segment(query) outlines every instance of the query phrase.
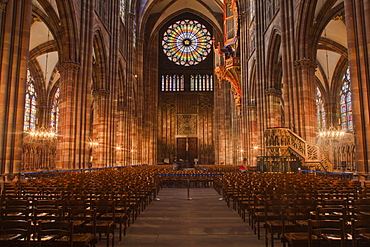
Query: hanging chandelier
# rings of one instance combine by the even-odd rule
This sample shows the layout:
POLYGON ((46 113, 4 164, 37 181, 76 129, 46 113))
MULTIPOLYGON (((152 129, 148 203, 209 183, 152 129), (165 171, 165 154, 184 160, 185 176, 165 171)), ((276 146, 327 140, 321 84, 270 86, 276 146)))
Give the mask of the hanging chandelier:
POLYGON ((51 130, 46 130, 46 129, 42 127, 36 130, 33 130, 29 132, 28 131, 29 136, 33 139, 40 140, 52 140, 56 138, 57 136, 57 134, 51 130))
POLYGON ((319 137, 327 139, 339 139, 343 137, 344 137, 346 132, 342 130, 338 130, 331 126, 328 130, 324 130, 319 132, 319 137))

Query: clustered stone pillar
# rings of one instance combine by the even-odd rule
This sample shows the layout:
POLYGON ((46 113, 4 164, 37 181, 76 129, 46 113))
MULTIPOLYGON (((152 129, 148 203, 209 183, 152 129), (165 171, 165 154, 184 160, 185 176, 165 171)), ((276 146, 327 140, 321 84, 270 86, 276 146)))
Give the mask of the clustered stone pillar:
POLYGON ((62 63, 59 67, 60 77, 61 82, 60 89, 60 100, 59 106, 60 112, 60 119, 63 119, 60 124, 59 129, 59 138, 57 152, 57 162, 56 169, 71 169, 75 168, 76 156, 79 153, 76 153, 77 138, 76 137, 76 124, 78 120, 75 111, 75 107, 77 99, 79 93, 76 91, 80 87, 77 87, 79 68, 80 70, 80 64, 70 61, 62 63))
POLYGON ((99 167, 103 167, 108 166, 107 161, 109 149, 108 144, 108 139, 107 135, 108 131, 108 124, 107 122, 109 118, 109 114, 108 107, 109 102, 110 91, 105 89, 99 89, 94 91, 93 90, 94 104, 94 127, 93 125, 94 131, 94 140, 99 144, 94 148, 94 152, 93 156, 95 157, 94 162, 94 166, 99 167))
POLYGON ((303 58, 294 62, 295 67, 297 75, 297 86, 293 89, 298 93, 299 99, 298 105, 299 104, 297 111, 298 117, 295 124, 297 126, 298 134, 304 139, 308 142, 314 143, 316 136, 315 130, 317 126, 316 122, 316 118, 312 117, 316 115, 316 106, 315 100, 316 98, 315 91, 316 93, 314 80, 316 64, 310 59, 303 58))
POLYGON ((27 67, 28 59, 23 59, 28 57, 32 7, 32 0, 1 0, 0 5, 0 85, 0 173, 8 175, 21 172, 24 109, 27 75, 27 67))
POLYGON ((353 118, 356 147, 356 163, 358 174, 369 173, 370 169, 370 129, 368 125, 370 121, 370 97, 369 93, 370 79, 370 71, 369 67, 370 61, 370 26, 367 24, 370 19, 370 0, 355 1, 353 0, 344 0, 345 7, 347 31, 349 63, 351 78, 351 86, 353 102, 353 118))

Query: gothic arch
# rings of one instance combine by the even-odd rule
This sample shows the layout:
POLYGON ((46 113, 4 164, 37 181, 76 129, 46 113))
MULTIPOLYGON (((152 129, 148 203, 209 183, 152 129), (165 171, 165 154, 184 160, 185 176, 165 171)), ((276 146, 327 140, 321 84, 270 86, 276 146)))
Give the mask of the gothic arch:
MULTIPOLYGON (((35 5, 33 5, 33 15, 40 19, 48 28, 52 35, 55 39, 54 41, 58 51, 63 47, 62 37, 64 37, 60 34, 62 33, 60 22, 61 24, 61 21, 54 9, 50 4, 51 3, 47 0, 38 0, 38 1, 45 11, 46 12, 44 12, 35 5)), ((58 9, 59 13, 60 15, 60 11, 58 9)))
POLYGON ((297 57, 300 58, 311 58, 310 56, 312 52, 310 52, 310 45, 312 41, 311 35, 312 29, 312 25, 314 22, 314 14, 317 0, 308 0, 301 3, 298 12, 298 20, 296 26, 297 31, 297 35, 296 39, 297 41, 296 45, 297 57))
POLYGON ((120 107, 126 107, 127 105, 127 98, 128 98, 126 86, 126 82, 124 70, 124 69, 122 64, 120 60, 118 63, 118 91, 117 95, 118 105, 120 107))
POLYGON ((147 28, 142 30, 143 35, 145 30, 149 30, 150 30, 151 34, 152 34, 150 38, 151 39, 156 36, 160 29, 162 29, 165 24, 177 16, 181 15, 185 13, 189 13, 191 14, 199 17, 205 21, 210 25, 212 26, 213 32, 213 36, 216 37, 216 40, 223 40, 222 32, 221 31, 215 23, 208 17, 202 13, 190 8, 184 8, 170 15, 166 16, 166 18, 161 21, 158 26, 154 29, 152 29, 155 22, 153 21, 154 22, 148 20, 147 25, 148 23, 147 28))
POLYGON ((344 7, 343 3, 339 4, 333 8, 331 7, 338 1, 334 0, 327 0, 323 6, 319 14, 315 18, 315 11, 317 4, 317 0, 309 0, 302 2, 299 11, 299 20, 297 23, 297 41, 296 47, 298 58, 307 58, 311 59, 315 62, 317 45, 319 41, 321 34, 325 28, 326 25, 337 15, 343 12, 344 7))
POLYGON ((106 56, 105 52, 104 43, 100 30, 99 30, 94 34, 93 51, 93 65, 92 63, 93 68, 92 75, 93 79, 93 83, 92 88, 93 92, 97 90, 106 90, 108 89, 107 84, 107 73, 106 56))
MULTIPOLYGON (((78 50, 79 38, 79 34, 78 29, 76 23, 76 18, 73 13, 78 13, 74 7, 74 0, 56 0, 58 8, 60 19, 60 24, 63 28, 58 33, 58 40, 61 44, 60 55, 59 60, 60 58, 60 63, 67 62, 77 62, 79 55, 78 50)), ((92 8, 93 3, 85 3, 85 6, 92 8)), ((92 2, 91 0, 87 2, 92 2)), ((93 11, 90 10, 89 13, 93 11)))
POLYGON ((333 49, 336 53, 337 52, 341 54, 347 53, 346 48, 341 46, 341 45, 330 40, 325 40, 321 35, 331 20, 335 17, 343 13, 344 11, 344 3, 339 4, 333 8, 330 8, 335 4, 336 0, 328 0, 324 6, 315 20, 314 24, 312 28, 314 30, 313 35, 312 43, 314 46, 312 52, 313 57, 316 57, 316 50, 320 44, 325 45, 329 50, 333 49))
POLYGON ((336 97, 335 101, 339 102, 339 96, 343 82, 343 75, 345 74, 348 67, 348 61, 347 59, 343 59, 338 65, 334 74, 335 74, 335 77, 333 79, 334 83, 332 91, 333 91, 333 96, 336 97))
POLYGON ((273 88, 281 91, 282 66, 281 61, 281 38, 280 31, 276 28, 274 28, 272 32, 270 41, 268 46, 267 57, 267 68, 269 68, 267 72, 267 80, 269 84, 266 88, 273 88))
POLYGON ((250 82, 247 89, 248 94, 249 98, 249 104, 255 105, 256 104, 257 96, 257 83, 256 72, 257 74, 256 62, 257 61, 253 60, 251 68, 249 72, 250 76, 249 81, 250 82))
POLYGON ((35 90, 38 95, 38 103, 43 102, 46 100, 46 93, 44 77, 41 69, 38 63, 30 59, 28 68, 29 67, 31 75, 34 80, 34 82, 35 90))
POLYGON ((35 5, 33 5, 33 14, 41 20, 47 25, 55 40, 57 47, 59 58, 61 63, 65 61, 77 61, 78 53, 77 45, 78 43, 78 30, 76 27, 76 23, 74 13, 76 13, 73 0, 56 0, 57 8, 58 13, 56 13, 54 8, 50 4, 49 0, 37 0, 42 7, 46 11, 44 12, 35 5))
POLYGON ((53 99, 56 92, 59 87, 60 79, 58 79, 54 84, 51 89, 49 95, 48 100, 48 104, 50 107, 53 103, 53 99))
MULTIPOLYGON (((38 91, 40 95, 46 95, 48 91, 49 88, 46 88, 47 83, 46 83, 42 68, 40 68, 40 65, 37 60, 37 57, 47 54, 51 52, 58 52, 57 42, 55 40, 51 40, 49 41, 39 45, 31 50, 29 53, 29 66, 31 73, 33 76, 37 85, 34 86, 36 86, 36 90, 38 91)), ((51 73, 53 76, 57 72, 57 68, 53 68, 53 70, 51 73)))

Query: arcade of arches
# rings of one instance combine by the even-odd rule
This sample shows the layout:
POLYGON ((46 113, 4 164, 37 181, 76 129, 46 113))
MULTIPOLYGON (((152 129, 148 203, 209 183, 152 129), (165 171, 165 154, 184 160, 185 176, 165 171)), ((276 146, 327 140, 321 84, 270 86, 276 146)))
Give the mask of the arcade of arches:
POLYGON ((82 169, 143 164, 154 165, 183 160, 193 164, 240 165, 244 159, 249 167, 264 171, 292 171, 299 168, 313 170, 351 172, 365 180, 370 173, 370 131, 368 127, 370 114, 369 88, 370 82, 370 34, 369 23, 370 0, 190 0, 184 1, 162 0, 0 0, 0 173, 4 180, 16 179, 18 174, 37 171, 82 169))

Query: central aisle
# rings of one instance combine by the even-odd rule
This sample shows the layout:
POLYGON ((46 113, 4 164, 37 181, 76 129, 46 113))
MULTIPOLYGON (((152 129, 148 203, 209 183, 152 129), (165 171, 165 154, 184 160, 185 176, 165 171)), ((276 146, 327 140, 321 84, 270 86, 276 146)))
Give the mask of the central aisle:
POLYGON ((188 197, 186 188, 163 188, 158 195, 159 201, 153 201, 141 214, 134 224, 128 228, 127 234, 118 245, 127 247, 132 246, 138 247, 142 246, 179 247, 204 247, 208 246, 217 247, 259 247, 265 246, 264 240, 258 240, 251 230, 247 223, 243 222, 236 212, 232 210, 226 205, 225 201, 220 201, 218 193, 212 188, 190 188, 190 194, 191 200, 187 200, 188 197))

